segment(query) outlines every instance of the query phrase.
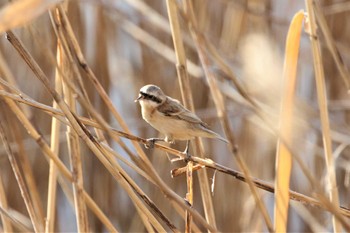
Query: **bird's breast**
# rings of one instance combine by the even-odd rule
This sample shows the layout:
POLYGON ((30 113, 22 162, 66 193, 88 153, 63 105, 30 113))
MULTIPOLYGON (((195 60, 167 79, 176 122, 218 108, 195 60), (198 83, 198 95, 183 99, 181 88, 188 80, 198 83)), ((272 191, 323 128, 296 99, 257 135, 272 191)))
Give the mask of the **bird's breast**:
POLYGON ((141 111, 143 119, 148 122, 152 121, 153 117, 154 119, 154 114, 156 109, 148 106, 143 106, 142 109, 142 113, 141 111))

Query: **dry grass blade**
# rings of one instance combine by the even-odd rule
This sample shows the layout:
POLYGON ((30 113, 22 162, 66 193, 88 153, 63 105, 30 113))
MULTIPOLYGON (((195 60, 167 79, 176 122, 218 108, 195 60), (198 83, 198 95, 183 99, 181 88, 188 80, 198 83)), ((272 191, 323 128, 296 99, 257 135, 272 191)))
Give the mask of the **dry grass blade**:
MULTIPOLYGON (((313 57, 315 74, 317 93, 322 129, 322 133, 324 150, 324 154, 327 167, 327 181, 329 189, 330 200, 334 206, 335 210, 339 205, 339 199, 336 180, 335 167, 334 159, 332 153, 332 144, 330 136, 330 131, 329 118, 327 106, 327 99, 325 83, 324 70, 322 63, 321 55, 320 46, 316 31, 316 23, 313 4, 312 5, 312 0, 306 0, 306 6, 308 14, 309 25, 310 29, 309 31, 313 57)), ((337 218, 333 215, 333 228, 334 232, 340 232, 342 228, 337 218)))
POLYGON ((0 34, 15 27, 18 27, 26 24, 37 17, 42 14, 60 1, 61 0, 23 0, 19 1, 14 1, 9 3, 0 10, 0 34))
POLYGON ((274 211, 275 217, 275 232, 287 232, 287 226, 289 203, 289 188, 292 165, 292 155, 286 145, 291 145, 292 128, 292 124, 294 104, 294 98, 295 94, 297 66, 299 50, 302 25, 304 18, 304 14, 302 10, 295 14, 291 22, 286 41, 283 78, 284 86, 280 116, 280 135, 284 140, 283 142, 279 139, 277 143, 276 162, 276 176, 275 180, 277 192, 275 194, 275 207, 274 211))

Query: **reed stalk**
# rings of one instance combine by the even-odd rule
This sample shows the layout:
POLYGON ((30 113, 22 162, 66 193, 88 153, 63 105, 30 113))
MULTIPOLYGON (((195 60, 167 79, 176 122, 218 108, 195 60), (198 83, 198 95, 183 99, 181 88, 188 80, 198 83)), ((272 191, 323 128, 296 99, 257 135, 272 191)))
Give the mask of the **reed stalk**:
MULTIPOLYGON (((317 95, 319 107, 321 122, 322 134, 322 138, 324 149, 324 154, 326 163, 327 171, 327 188, 329 192, 330 200, 336 209, 339 205, 339 198, 336 179, 335 168, 335 164, 332 152, 332 144, 330 136, 330 126, 328 110, 327 96, 325 84, 325 79, 321 53, 320 46, 317 33, 316 32, 316 23, 313 2, 312 0, 305 0, 306 8, 308 13, 309 27, 309 37, 311 42, 312 52, 314 63, 315 78, 316 82, 317 95)), ((337 218, 334 215, 332 219, 333 223, 333 232, 339 232, 343 229, 337 218)))

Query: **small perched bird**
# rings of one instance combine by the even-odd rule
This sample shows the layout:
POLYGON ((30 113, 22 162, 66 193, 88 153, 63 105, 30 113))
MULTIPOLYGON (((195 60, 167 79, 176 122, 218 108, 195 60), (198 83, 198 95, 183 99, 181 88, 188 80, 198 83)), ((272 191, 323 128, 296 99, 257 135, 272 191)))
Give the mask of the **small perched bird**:
POLYGON ((188 155, 189 140, 193 139, 197 137, 216 138, 227 143, 227 140, 208 128, 208 126, 195 114, 187 109, 177 100, 165 95, 159 87, 154 85, 146 85, 141 88, 138 97, 134 102, 139 102, 141 106, 142 116, 144 120, 161 133, 165 135, 165 139, 153 138, 148 139, 150 145, 148 146, 152 147, 156 141, 165 141, 173 144, 175 140, 187 140, 187 146, 185 152, 188 155))

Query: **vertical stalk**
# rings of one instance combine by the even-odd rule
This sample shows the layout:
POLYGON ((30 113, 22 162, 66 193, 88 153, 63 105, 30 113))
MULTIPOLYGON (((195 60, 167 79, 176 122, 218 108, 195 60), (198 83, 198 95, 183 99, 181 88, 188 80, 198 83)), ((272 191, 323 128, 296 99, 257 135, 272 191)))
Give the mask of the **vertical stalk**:
MULTIPOLYGON (((68 148, 70 159, 71 168, 73 177, 73 192, 77 224, 78 232, 89 232, 88 220, 86 207, 85 200, 83 193, 83 175, 81 158, 79 137, 75 131, 69 125, 66 132, 67 136, 68 148)), ((64 52, 62 46, 58 46, 60 62, 58 64, 59 68, 66 77, 72 77, 72 69, 70 66, 69 58, 67 56, 64 52)), ((63 82, 63 88, 64 100, 67 104, 73 114, 76 114, 76 103, 71 90, 67 85, 66 82, 63 82)), ((55 13, 60 20, 60 14, 58 9, 56 9, 55 13)))
MULTIPOLYGON (((192 206, 193 204, 193 163, 192 161, 188 161, 187 164, 187 170, 186 174, 187 180, 187 190, 186 199, 188 203, 192 206)), ((191 233, 192 225, 191 227, 192 219, 192 215, 188 212, 190 211, 186 211, 186 217, 185 232, 191 233)))
MULTIPOLYGON (((45 233, 54 232, 55 228, 55 223, 56 201, 57 179, 57 168, 54 161, 50 158, 49 167, 49 177, 47 209, 47 214, 45 228, 45 233)), ((60 129, 61 123, 58 119, 53 117, 51 125, 51 139, 50 146, 52 153, 58 157, 59 149, 59 145, 60 129)), ((60 75, 60 73, 56 67, 55 78, 55 90, 60 94, 62 94, 62 81, 60 75)), ((61 54, 62 50, 61 45, 59 39, 57 42, 57 53, 56 57, 58 66, 62 65, 61 64, 61 54)), ((58 109, 58 104, 54 100, 53 104, 53 108, 58 109)))
MULTIPOLYGON (((181 92, 183 102, 185 107, 189 108, 192 111, 194 111, 193 98, 191 92, 190 84, 188 76, 186 61, 186 56, 182 39, 182 35, 179 23, 177 12, 177 8, 176 3, 172 0, 167 0, 167 6, 168 14, 171 30, 175 50, 176 60, 176 66, 181 92)), ((216 223, 213 204, 211 198, 207 172, 206 170, 197 171, 202 198, 202 199, 205 216, 207 220, 212 226, 216 227, 216 223)), ((189 179, 193 179, 192 172, 193 164, 187 163, 187 181, 188 193, 186 196, 191 197, 187 200, 192 206, 193 202, 193 182, 189 179)), ((203 146, 200 139, 196 139, 195 142, 194 153, 203 156, 203 146)), ((191 216, 186 216, 187 221, 191 220, 191 216)), ((191 224, 186 224, 186 230, 189 225, 191 224)))
MULTIPOLYGON (((318 38, 316 31, 316 23, 313 5, 313 0, 306 0, 306 6, 308 14, 309 24, 309 37, 311 42, 314 65, 316 83, 318 103, 319 105, 320 114, 322 130, 322 135, 324 150, 325 159, 327 168, 327 187, 329 187, 329 192, 330 200, 334 206, 334 208, 339 208, 339 199, 336 181, 335 166, 334 159, 332 153, 332 144, 330 136, 330 132, 329 119, 327 105, 327 97, 325 83, 324 71, 322 61, 320 46, 318 38)), ((340 223, 335 216, 334 214, 332 218, 334 232, 341 232, 342 228, 340 223)))

